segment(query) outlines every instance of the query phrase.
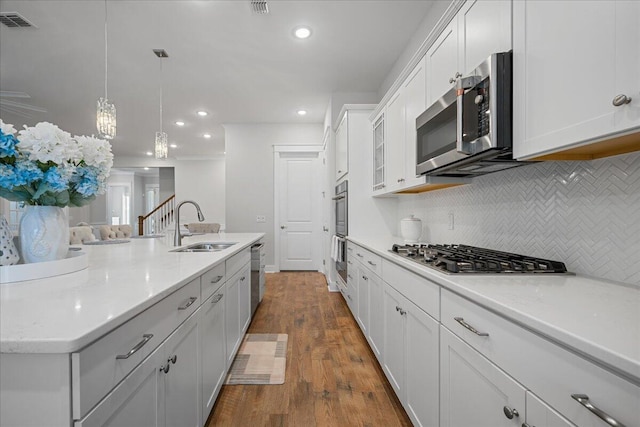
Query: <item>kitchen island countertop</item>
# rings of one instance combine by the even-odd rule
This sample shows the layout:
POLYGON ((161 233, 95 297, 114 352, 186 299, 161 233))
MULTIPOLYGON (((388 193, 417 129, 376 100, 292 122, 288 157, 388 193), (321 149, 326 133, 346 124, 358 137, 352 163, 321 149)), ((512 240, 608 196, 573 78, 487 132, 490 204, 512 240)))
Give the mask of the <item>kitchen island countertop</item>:
POLYGON ((89 255, 89 268, 77 272, 49 278, 11 283, 0 284, 0 353, 69 353, 79 350, 148 308, 219 263, 246 248, 263 237, 264 233, 221 233, 188 236, 183 238, 183 247, 198 242, 238 242, 231 247, 218 252, 190 253, 170 252, 174 249, 171 235, 158 238, 134 238, 129 242, 115 245, 79 246, 89 255))
POLYGON ((393 244, 403 242, 399 237, 365 239, 348 237, 349 240, 379 255, 385 259, 403 267, 500 315, 559 344, 593 360, 640 384, 640 287, 613 282, 591 277, 569 274, 445 274, 402 257, 389 251, 393 244))

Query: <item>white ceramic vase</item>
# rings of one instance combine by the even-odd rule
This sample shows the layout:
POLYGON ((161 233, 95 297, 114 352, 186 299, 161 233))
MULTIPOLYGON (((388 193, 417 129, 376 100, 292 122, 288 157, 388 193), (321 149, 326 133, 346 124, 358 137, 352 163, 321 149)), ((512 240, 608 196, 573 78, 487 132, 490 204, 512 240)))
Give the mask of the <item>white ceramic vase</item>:
POLYGON ((13 236, 8 223, 3 215, 0 215, 0 266, 7 266, 17 264, 20 258, 19 253, 13 242, 13 236))
POLYGON ((63 259, 66 257, 69 246, 69 230, 67 218, 62 208, 51 206, 27 206, 26 210, 21 217, 20 226, 20 243, 22 256, 24 263, 33 263, 63 259))
POLYGON ((405 243, 410 244, 418 243, 420 237, 422 233, 422 223, 420 219, 413 216, 415 215, 410 215, 409 217, 401 220, 401 235, 405 243))

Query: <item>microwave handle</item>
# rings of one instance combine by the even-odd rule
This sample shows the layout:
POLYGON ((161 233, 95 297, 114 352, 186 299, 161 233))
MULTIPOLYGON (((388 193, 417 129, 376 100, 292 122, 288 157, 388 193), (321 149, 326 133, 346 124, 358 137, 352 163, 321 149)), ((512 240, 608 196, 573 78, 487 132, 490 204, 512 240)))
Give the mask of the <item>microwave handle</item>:
POLYGON ((457 112, 456 125, 456 148, 457 152, 470 155, 472 153, 463 146, 463 96, 466 90, 473 87, 482 81, 481 77, 477 76, 469 76, 458 79, 456 86, 456 108, 457 112))
POLYGON ((332 200, 338 200, 343 199, 346 197, 343 195, 340 196, 334 197, 333 196, 332 200))

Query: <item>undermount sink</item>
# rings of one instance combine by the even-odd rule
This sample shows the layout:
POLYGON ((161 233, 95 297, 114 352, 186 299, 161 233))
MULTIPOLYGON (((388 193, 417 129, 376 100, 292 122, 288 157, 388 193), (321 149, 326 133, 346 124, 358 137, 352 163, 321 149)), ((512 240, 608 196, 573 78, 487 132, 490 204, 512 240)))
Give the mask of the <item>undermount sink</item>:
POLYGON ((238 243, 236 242, 202 242, 190 245, 183 248, 172 250, 172 252, 214 252, 221 251, 230 247, 238 243))

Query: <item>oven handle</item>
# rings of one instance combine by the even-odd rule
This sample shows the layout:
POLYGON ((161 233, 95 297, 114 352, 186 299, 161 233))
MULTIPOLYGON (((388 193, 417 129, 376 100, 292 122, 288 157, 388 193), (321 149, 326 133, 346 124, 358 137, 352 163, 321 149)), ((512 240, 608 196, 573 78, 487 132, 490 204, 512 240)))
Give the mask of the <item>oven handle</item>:
POLYGON ((332 198, 332 200, 338 200, 343 199, 347 196, 344 195, 340 195, 342 196, 337 196, 332 198))

